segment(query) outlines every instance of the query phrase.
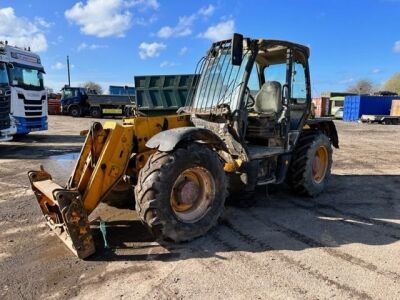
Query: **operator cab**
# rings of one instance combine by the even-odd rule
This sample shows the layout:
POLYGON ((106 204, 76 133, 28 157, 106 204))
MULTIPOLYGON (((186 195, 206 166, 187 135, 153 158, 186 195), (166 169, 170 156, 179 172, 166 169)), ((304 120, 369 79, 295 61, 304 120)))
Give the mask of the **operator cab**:
MULTIPOLYGON (((192 115, 192 121, 196 127, 207 128, 215 132, 229 132, 230 138, 225 134, 220 137, 224 140, 234 139, 245 148, 250 160, 266 158, 291 151, 309 114, 311 101, 308 61, 309 51, 307 47, 284 41, 245 38, 235 33, 233 39, 214 43, 200 65, 201 76, 193 97, 188 97, 189 101, 183 110, 192 115), (225 128, 221 131, 221 126, 225 128)), ((233 145, 230 151, 238 153, 233 145)))
POLYGON ((307 61, 308 55, 307 49, 291 43, 275 41, 261 40, 259 43, 259 49, 248 81, 245 98, 248 115, 248 123, 245 137, 247 141, 257 144, 264 144, 268 142, 267 146, 274 146, 283 145, 285 135, 279 133, 283 130, 296 131, 302 127, 302 123, 308 110, 308 106, 310 102, 311 96, 307 87, 309 78, 307 61))

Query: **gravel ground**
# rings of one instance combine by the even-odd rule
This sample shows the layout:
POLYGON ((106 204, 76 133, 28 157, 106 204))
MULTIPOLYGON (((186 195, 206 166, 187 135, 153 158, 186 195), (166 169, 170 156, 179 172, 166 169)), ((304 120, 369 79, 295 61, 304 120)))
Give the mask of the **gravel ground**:
POLYGON ((96 254, 86 261, 75 258, 58 238, 47 228, 30 189, 26 173, 42 164, 61 185, 67 180, 83 140, 79 135, 80 130, 88 128, 93 119, 74 119, 62 116, 49 116, 50 131, 30 134, 13 142, 0 144, 0 299, 30 299, 34 298, 65 299, 75 298, 84 299, 150 298, 157 299, 206 299, 211 298, 234 299, 323 299, 327 298, 400 299, 400 266, 399 262, 400 234, 400 126, 369 125, 337 122, 341 148, 334 151, 333 175, 325 193, 314 199, 299 197, 283 188, 267 196, 262 190, 258 194, 258 201, 255 207, 248 209, 227 208, 220 224, 207 235, 190 243, 166 245, 162 246, 155 242, 138 220, 134 210, 123 210, 100 205, 91 217, 98 250, 96 254), (99 215, 108 224, 108 239, 111 249, 104 249, 96 219, 99 215))

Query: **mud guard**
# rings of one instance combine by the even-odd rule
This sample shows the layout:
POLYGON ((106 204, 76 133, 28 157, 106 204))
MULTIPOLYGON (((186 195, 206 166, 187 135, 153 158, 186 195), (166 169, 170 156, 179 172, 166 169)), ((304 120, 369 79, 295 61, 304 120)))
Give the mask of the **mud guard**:
POLYGON ((323 132, 328 136, 331 141, 332 145, 336 148, 339 148, 339 140, 337 130, 332 118, 316 118, 314 119, 309 119, 306 121, 306 125, 308 125, 311 129, 315 129, 319 130, 323 132))
POLYGON ((146 147, 153 149, 157 149, 160 151, 166 152, 174 150, 177 145, 182 142, 195 141, 200 141, 216 145, 221 148, 225 150, 225 146, 222 140, 210 130, 204 128, 192 127, 181 127, 163 131, 155 135, 146 143, 146 147))

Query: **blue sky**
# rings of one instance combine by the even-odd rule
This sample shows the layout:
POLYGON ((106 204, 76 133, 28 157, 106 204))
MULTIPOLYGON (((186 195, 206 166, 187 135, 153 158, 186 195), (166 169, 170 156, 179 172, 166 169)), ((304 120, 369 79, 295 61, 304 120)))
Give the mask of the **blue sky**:
POLYGON ((98 82, 105 88, 110 84, 133 84, 133 75, 193 73, 198 60, 206 51, 213 40, 231 36, 232 31, 243 33, 247 36, 291 40, 307 45, 311 48, 311 69, 314 95, 330 90, 343 90, 356 81, 365 78, 381 84, 394 73, 400 71, 400 0, 320 0, 298 1, 282 0, 278 1, 232 0, 187 1, 145 0, 65 0, 61 1, 37 0, 0 0, 0 38, 22 46, 30 46, 40 54, 47 73, 45 78, 47 86, 58 89, 66 83, 65 59, 69 54, 72 65, 72 84, 78 84, 90 80, 98 82))

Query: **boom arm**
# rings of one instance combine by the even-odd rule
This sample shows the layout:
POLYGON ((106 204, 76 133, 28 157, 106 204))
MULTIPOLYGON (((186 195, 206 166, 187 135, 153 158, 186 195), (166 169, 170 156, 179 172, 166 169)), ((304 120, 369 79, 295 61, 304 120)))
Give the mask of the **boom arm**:
POLYGON ((131 119, 126 119, 123 125, 113 122, 106 122, 103 127, 100 123, 94 123, 88 133, 72 175, 64 188, 52 181, 51 175, 44 170, 28 172, 31 185, 48 225, 53 229, 70 249, 80 258, 84 258, 94 253, 95 249, 88 218, 90 214, 107 195, 121 180, 125 174, 137 174, 139 170, 144 164, 148 157, 154 150, 148 148, 144 145, 152 136, 164 130, 191 125, 188 116, 170 115, 172 116, 144 117, 138 117, 131 119), (127 170, 130 159, 135 159, 134 169, 127 170))

